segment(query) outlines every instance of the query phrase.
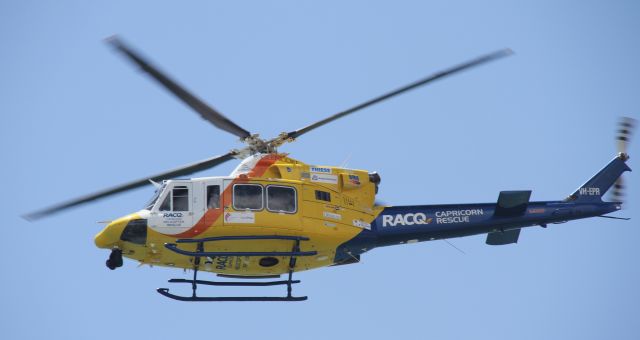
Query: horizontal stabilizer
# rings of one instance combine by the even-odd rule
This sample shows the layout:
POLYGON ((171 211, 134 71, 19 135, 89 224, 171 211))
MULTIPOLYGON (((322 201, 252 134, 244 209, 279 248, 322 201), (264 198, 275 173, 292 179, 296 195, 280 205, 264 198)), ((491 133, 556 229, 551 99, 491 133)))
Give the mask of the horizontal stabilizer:
POLYGON ((498 200, 494 216, 501 217, 512 217, 519 216, 524 214, 530 199, 531 191, 501 191, 498 200))
POLYGON ((491 245, 504 245, 508 244, 517 243, 520 233, 521 229, 514 229, 514 230, 494 232, 487 234, 486 244, 491 245))

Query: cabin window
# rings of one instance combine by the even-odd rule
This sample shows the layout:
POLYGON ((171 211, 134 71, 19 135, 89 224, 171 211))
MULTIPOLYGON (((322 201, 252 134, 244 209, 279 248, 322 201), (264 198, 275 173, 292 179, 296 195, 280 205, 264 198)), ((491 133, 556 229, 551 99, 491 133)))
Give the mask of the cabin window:
POLYGON ((172 211, 189 211, 189 189, 185 186, 175 186, 172 191, 172 211))
POLYGON ((211 186, 207 186, 207 209, 216 209, 220 208, 220 186, 218 185, 209 185, 211 186))
POLYGON ((267 186, 267 210, 273 212, 296 213, 296 190, 292 187, 269 185, 271 186, 267 186))
POLYGON ((263 189, 261 185, 251 184, 239 184, 234 186, 233 191, 233 208, 236 210, 263 210, 263 189))
POLYGON ((316 200, 320 200, 329 202, 331 201, 331 197, 329 192, 322 191, 318 190, 315 191, 315 196, 316 200))

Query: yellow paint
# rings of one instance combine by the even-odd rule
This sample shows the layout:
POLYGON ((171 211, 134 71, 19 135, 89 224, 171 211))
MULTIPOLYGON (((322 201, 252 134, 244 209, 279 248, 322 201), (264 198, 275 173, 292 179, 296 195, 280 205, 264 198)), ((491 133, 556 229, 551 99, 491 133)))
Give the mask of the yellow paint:
MULTIPOLYGON (((258 183, 262 185, 284 185, 296 187, 298 207, 294 214, 275 213, 264 210, 255 212, 255 224, 238 224, 224 223, 222 214, 202 233, 194 238, 243 235, 284 235, 309 237, 310 241, 301 241, 301 251, 318 251, 316 256, 298 257, 295 271, 306 270, 331 265, 335 256, 336 248, 359 234, 363 229, 354 225, 355 220, 370 224, 382 208, 374 208, 375 184, 370 182, 367 171, 324 166, 315 167, 279 154, 280 159, 268 167, 261 176, 242 178, 241 183, 258 183), (331 202, 316 200, 315 190, 327 191, 331 197, 331 202)), ((145 245, 136 245, 129 242, 120 241, 120 236, 128 221, 141 218, 136 214, 131 214, 112 222, 94 238, 99 248, 120 248, 125 257, 137 260, 144 264, 192 269, 194 258, 175 253, 165 248, 164 243, 175 243, 177 237, 162 234, 147 227, 147 241, 145 245)), ((282 274, 288 271, 289 257, 280 257, 277 265, 266 268, 257 264, 261 257, 221 257, 210 259, 202 257, 199 269, 212 272, 239 275, 257 275, 282 274)), ((260 251, 291 251, 295 242, 280 240, 257 240, 253 241, 226 241, 205 243, 205 251, 233 251, 237 252, 260 251)), ((235 211, 228 199, 223 199, 223 213, 235 211)), ((196 244, 179 244, 180 249, 195 251, 196 244)))

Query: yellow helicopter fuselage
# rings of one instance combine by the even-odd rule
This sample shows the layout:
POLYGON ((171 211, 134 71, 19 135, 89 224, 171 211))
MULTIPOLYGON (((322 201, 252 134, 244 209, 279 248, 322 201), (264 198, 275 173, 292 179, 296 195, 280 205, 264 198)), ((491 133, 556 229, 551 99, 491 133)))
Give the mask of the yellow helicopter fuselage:
MULTIPOLYGON (((312 166, 280 154, 258 154, 245 159, 230 176, 165 181, 155 200, 145 209, 113 221, 94 238, 99 248, 120 249, 123 256, 136 260, 143 264, 193 269, 195 257, 179 254, 165 247, 181 239, 198 239, 227 236, 298 236, 310 239, 300 242, 300 251, 317 251, 315 256, 298 257, 295 271, 306 270, 335 264, 336 250, 340 245, 352 239, 365 229, 369 229, 372 222, 383 208, 374 206, 377 180, 366 171, 323 166, 312 166)), ((210 256, 202 259, 198 269, 222 274, 242 276, 254 276, 283 274, 289 272, 289 256, 210 256)), ((294 242, 290 240, 224 240, 204 243, 204 252, 291 252, 294 242)), ((196 243, 178 244, 181 250, 196 251, 196 243)))

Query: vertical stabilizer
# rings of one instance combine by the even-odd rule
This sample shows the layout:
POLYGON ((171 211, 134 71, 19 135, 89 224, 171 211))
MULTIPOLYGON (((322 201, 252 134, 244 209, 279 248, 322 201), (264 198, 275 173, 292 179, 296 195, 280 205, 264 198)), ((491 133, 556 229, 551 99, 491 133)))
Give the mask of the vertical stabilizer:
POLYGON ((625 171, 631 171, 631 170, 624 161, 629 157, 621 153, 607 165, 566 199, 568 201, 584 202, 593 201, 602 201, 602 197, 616 181, 625 171))

